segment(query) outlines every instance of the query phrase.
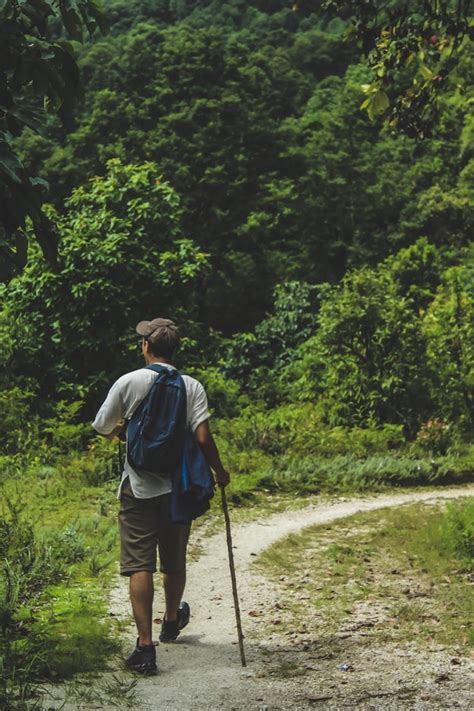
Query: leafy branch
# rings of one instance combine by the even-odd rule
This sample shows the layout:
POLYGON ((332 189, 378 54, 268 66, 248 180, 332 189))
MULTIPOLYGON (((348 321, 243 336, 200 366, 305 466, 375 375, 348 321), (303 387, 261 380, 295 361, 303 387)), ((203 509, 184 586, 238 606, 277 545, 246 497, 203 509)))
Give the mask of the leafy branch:
POLYGON ((361 105, 367 112, 372 121, 379 114, 389 126, 411 137, 421 139, 430 134, 438 118, 438 100, 458 62, 459 51, 464 41, 469 42, 474 36, 471 8, 472 0, 296 0, 294 10, 315 10, 321 14, 340 17, 351 22, 347 38, 359 43, 373 74, 372 82, 361 86, 366 98, 361 105))
POLYGON ((0 0, 0 280, 6 280, 24 267, 27 257, 28 239, 25 227, 27 218, 31 219, 34 234, 46 257, 53 261, 56 253, 57 238, 54 226, 43 213, 42 208, 49 185, 40 178, 28 174, 16 152, 13 140, 26 127, 40 133, 49 113, 67 114, 80 94, 80 77, 75 55, 74 43, 83 41, 86 34, 93 35, 97 30, 105 31, 104 11, 100 0, 0 0))

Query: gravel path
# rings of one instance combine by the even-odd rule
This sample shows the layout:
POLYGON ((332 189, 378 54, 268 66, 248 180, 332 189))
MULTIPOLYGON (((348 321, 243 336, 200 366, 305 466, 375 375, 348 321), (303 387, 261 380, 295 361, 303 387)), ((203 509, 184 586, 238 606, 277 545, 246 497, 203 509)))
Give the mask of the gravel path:
MULTIPOLYGON (((191 607, 191 621, 176 643, 157 646, 158 676, 139 678, 136 689, 137 695, 136 708, 150 710, 278 709, 335 708, 400 709, 470 708, 464 694, 459 692, 451 705, 443 706, 437 696, 430 696, 429 683, 417 696, 402 686, 398 696, 391 691, 396 679, 387 683, 385 692, 380 691, 380 698, 367 698, 367 684, 360 689, 357 698, 347 685, 347 677, 355 678, 355 674, 334 673, 333 685, 337 692, 328 693, 326 688, 318 687, 318 664, 302 678, 292 678, 290 674, 282 678, 264 673, 264 665, 272 655, 272 642, 266 641, 265 648, 249 635, 246 640, 247 669, 241 669, 235 626, 235 621, 224 531, 203 541, 203 534, 198 531, 196 538, 203 546, 204 552, 199 559, 188 566, 188 581, 185 596, 191 607), (341 696, 341 689, 347 689, 347 694, 341 696), (408 694, 404 702, 403 692, 408 694)), ((280 538, 314 524, 327 523, 356 513, 417 502, 454 498, 474 495, 474 487, 378 496, 364 499, 339 499, 332 503, 314 504, 299 510, 290 510, 270 516, 264 520, 235 526, 233 539, 244 632, 252 630, 252 621, 247 614, 265 600, 272 601, 271 585, 253 570, 251 564, 255 556, 280 538)), ((129 619, 130 614, 126 582, 122 580, 112 593, 111 609, 118 618, 129 619)), ((403 664, 413 667, 413 655, 406 648, 396 659, 398 677, 403 677, 403 664)), ((130 625, 126 634, 126 647, 134 647, 135 630, 130 625)), ((161 591, 157 591, 154 616, 161 617, 162 603, 161 591)), ((441 650, 437 658, 432 657, 430 663, 441 670, 445 661, 441 650)), ((457 681, 465 678, 464 662, 453 671, 461 675, 457 681)), ((381 673, 372 662, 367 661, 376 677, 381 673)), ((387 672, 394 667, 394 660, 388 663, 387 672)), ((331 668, 336 669, 336 661, 331 661, 331 668)), ((76 704, 75 708, 92 708, 76 704)))

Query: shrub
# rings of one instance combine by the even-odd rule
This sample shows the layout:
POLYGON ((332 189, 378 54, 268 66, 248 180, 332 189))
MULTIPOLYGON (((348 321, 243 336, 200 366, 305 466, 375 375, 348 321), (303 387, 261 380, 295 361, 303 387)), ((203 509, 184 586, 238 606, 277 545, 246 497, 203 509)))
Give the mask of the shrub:
POLYGON ((385 425, 378 428, 367 428, 355 427, 351 428, 337 427, 330 428, 322 423, 322 416, 319 408, 310 403, 283 405, 268 411, 263 411, 251 406, 243 410, 240 417, 228 420, 220 420, 215 424, 220 436, 241 450, 249 450, 255 448, 271 455, 281 455, 291 450, 294 455, 307 455, 312 454, 323 457, 330 457, 340 454, 348 454, 361 457, 377 452, 385 452, 402 446, 405 442, 401 425, 385 425))
POLYGON ((436 454, 445 454, 451 442, 452 437, 450 425, 439 418, 431 418, 423 424, 418 433, 416 439, 416 443, 423 449, 436 454))
POLYGON ((8 369, 8 375, 27 372, 34 376, 50 400, 85 398, 90 404, 101 398, 107 385, 131 366, 132 356, 138 358, 133 327, 149 313, 150 305, 163 303, 180 323, 191 319, 199 300, 196 295, 207 267, 208 257, 190 240, 185 238, 181 231, 179 197, 167 182, 162 180, 155 164, 148 162, 138 165, 124 165, 117 159, 108 161, 105 175, 93 178, 87 185, 76 189, 66 201, 66 210, 53 216, 61 236, 57 270, 53 272, 41 256, 33 252, 23 273, 8 284, 3 295, 11 332, 23 322, 8 369))
POLYGON ((42 428, 43 432, 47 435, 49 448, 54 450, 54 453, 67 453, 82 449, 93 434, 89 423, 78 421, 79 414, 84 404, 81 400, 71 402, 61 401, 55 405, 55 416, 46 420, 42 428))
POLYGON ((326 285, 311 285, 304 282, 291 281, 276 285, 273 295, 273 313, 256 326, 254 333, 238 333, 232 340, 222 364, 225 373, 239 382, 244 390, 256 392, 262 397, 262 387, 269 396, 272 390, 270 381, 274 379, 271 369, 280 367, 292 359, 294 348, 312 335, 316 327, 315 315, 317 311, 321 295, 326 290, 326 285))
POLYGON ((18 700, 28 694, 36 674, 43 666, 42 655, 48 645, 43 635, 32 632, 31 625, 34 619, 33 611, 38 597, 43 589, 61 578, 65 573, 64 559, 56 556, 54 547, 46 543, 38 541, 31 525, 20 515, 21 507, 20 502, 7 502, 7 513, 0 521, 0 660, 0 705, 4 708, 12 708, 18 700))
POLYGON ((443 546, 448 555, 451 554, 460 558, 466 559, 472 568, 474 561, 474 497, 466 501, 452 502, 448 503, 446 512, 439 530, 439 537, 443 542, 443 546))
POLYGON ((110 547, 111 541, 107 533, 108 527, 97 525, 95 537, 90 547, 86 545, 84 532, 76 525, 45 534, 37 532, 23 514, 23 503, 19 500, 8 500, 3 496, 4 511, 0 521, 0 708, 37 708, 34 701, 35 684, 49 677, 68 676, 76 672, 98 670, 103 664, 107 655, 114 646, 110 634, 110 624, 104 613, 104 602, 96 587, 89 584, 90 574, 99 574, 105 566, 105 560, 98 557, 104 546, 110 547), (81 568, 88 571, 87 580, 80 581, 81 568), (77 585, 60 584, 73 576, 77 585))
POLYGON ((456 423, 459 428, 472 435, 473 428, 474 388, 474 270, 469 263, 461 266, 453 267, 445 271, 441 284, 422 321, 423 334, 427 342, 427 363, 431 368, 434 375, 430 384, 432 397, 436 405, 436 414, 446 422, 456 423))
POLYGON ((33 443, 38 434, 38 419, 31 415, 30 406, 34 397, 34 393, 16 386, 10 389, 0 390, 0 452, 7 454, 13 454, 23 450, 33 443))
POLYGON ((237 381, 224 376, 222 372, 217 368, 213 367, 203 369, 199 369, 191 373, 199 380, 200 380, 205 388, 212 411, 215 416, 221 418, 229 418, 238 417, 241 413, 243 409, 249 405, 249 398, 242 394, 240 387, 237 381))
MULTIPOLYGON (((88 448, 87 452, 81 453, 77 453, 65 463, 63 472, 65 478, 78 478, 88 485, 93 486, 100 486, 109 481, 115 479, 119 480, 123 470, 123 459, 125 455, 125 445, 117 440, 109 440, 103 437, 95 436, 88 448)), ((91 425, 87 425, 89 431, 91 425)))

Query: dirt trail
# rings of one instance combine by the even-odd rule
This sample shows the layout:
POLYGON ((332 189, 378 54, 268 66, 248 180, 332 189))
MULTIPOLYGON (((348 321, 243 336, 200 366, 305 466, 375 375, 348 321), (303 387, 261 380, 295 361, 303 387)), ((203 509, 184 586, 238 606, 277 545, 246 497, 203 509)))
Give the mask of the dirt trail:
MULTIPOLYGON (((368 655, 366 662, 374 678, 379 678, 386 668, 387 680, 374 693, 367 676, 359 675, 359 687, 354 687, 357 675, 337 671, 337 664, 345 659, 332 659, 329 668, 334 670, 332 684, 320 684, 322 676, 327 680, 329 667, 323 656, 300 678, 280 678, 265 673, 264 668, 272 654, 272 641, 265 640, 265 648, 251 636, 252 622, 247 613, 263 601, 274 602, 270 584, 252 569, 253 557, 280 538, 313 524, 328 523, 359 512, 423 501, 429 501, 474 495, 474 487, 380 496, 374 498, 338 500, 332 503, 314 504, 299 510, 291 510, 270 516, 264 520, 236 526, 233 535, 244 631, 249 633, 246 640, 247 668, 241 669, 236 636, 225 536, 223 532, 203 541, 205 552, 198 560, 189 565, 186 598, 191 606, 192 618, 176 644, 157 646, 159 673, 156 677, 140 678, 137 687, 137 708, 158 710, 217 709, 298 709, 311 708, 424 709, 470 707, 465 691, 467 670, 464 664, 449 670, 449 684, 443 686, 445 696, 441 699, 434 678, 436 670, 442 671, 453 655, 441 650, 432 652, 426 678, 417 675, 413 690, 413 659, 409 649, 393 651, 395 659, 380 659, 380 664, 368 655), (452 693, 452 703, 443 705, 452 693)), ((119 617, 128 618, 130 614, 126 584, 124 580, 112 593, 111 610, 119 617)), ((156 593, 155 617, 162 608, 161 592, 156 593)), ((132 647, 136 638, 131 625, 127 639, 132 647)))

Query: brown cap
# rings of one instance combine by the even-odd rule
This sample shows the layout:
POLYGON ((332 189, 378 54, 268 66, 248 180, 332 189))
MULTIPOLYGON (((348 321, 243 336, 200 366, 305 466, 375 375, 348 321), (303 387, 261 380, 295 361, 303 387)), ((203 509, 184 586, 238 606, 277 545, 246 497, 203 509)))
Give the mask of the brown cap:
POLYGON ((153 343, 165 335, 173 335, 176 339, 178 336, 178 329, 176 325, 172 320, 164 318, 156 318, 150 321, 142 321, 137 324, 136 329, 137 334, 146 338, 153 343))

